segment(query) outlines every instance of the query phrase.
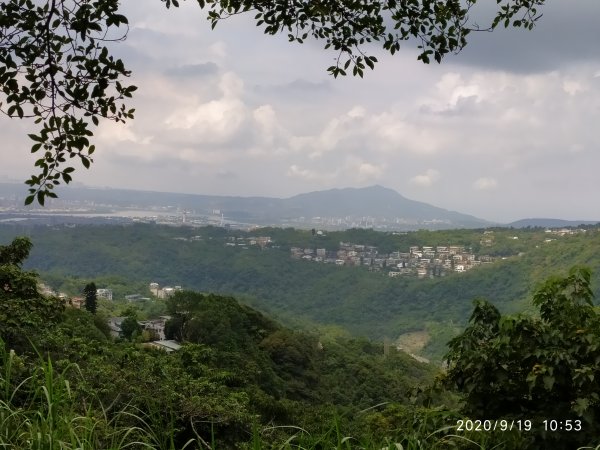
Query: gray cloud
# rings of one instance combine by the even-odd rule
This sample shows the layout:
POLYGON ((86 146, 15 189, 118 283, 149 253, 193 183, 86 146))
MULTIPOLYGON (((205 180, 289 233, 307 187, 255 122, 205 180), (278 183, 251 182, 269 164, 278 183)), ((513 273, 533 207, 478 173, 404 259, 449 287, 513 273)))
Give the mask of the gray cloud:
POLYGON ((207 63, 192 64, 184 65, 170 68, 165 71, 166 75, 170 76, 183 77, 203 77, 209 75, 216 75, 219 71, 218 65, 213 62, 205 62, 207 63))
MULTIPOLYGON (((600 9, 597 0, 578 0, 577 2, 563 1, 550 1, 538 11, 543 14, 532 31, 512 28, 508 29, 499 28, 492 32, 472 32, 467 47, 459 55, 450 57, 451 62, 455 63, 521 73, 528 73, 552 70, 588 61, 600 62, 600 28, 598 24, 600 17, 600 9)), ((497 6, 494 2, 477 2, 474 20, 482 25, 490 22, 483 17, 490 17, 497 6)))
POLYGON ((272 92, 274 91, 279 94, 284 93, 291 93, 303 95, 310 94, 322 94, 326 92, 331 92, 333 88, 331 82, 325 80, 315 81, 297 78, 292 81, 284 84, 268 85, 257 85, 255 88, 256 91, 261 93, 272 92))

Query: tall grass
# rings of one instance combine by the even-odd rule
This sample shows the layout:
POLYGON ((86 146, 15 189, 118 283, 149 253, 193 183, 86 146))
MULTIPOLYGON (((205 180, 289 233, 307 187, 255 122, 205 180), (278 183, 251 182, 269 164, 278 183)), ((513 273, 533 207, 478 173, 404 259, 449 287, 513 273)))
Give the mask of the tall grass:
POLYGON ((251 441, 246 448, 250 450, 384 450, 431 450, 454 449, 487 450, 514 450, 526 448, 518 433, 507 433, 502 436, 483 433, 468 433, 464 435, 455 434, 456 426, 452 425, 443 426, 431 431, 431 425, 437 425, 441 422, 450 423, 449 418, 438 411, 432 410, 413 418, 412 422, 395 431, 394 437, 382 437, 376 433, 365 437, 363 433, 359 433, 364 437, 356 437, 342 430, 340 417, 334 417, 328 429, 319 434, 313 434, 301 428, 293 426, 277 426, 261 428, 255 424, 251 441), (290 436, 275 445, 269 435, 274 431, 285 430, 290 436))
MULTIPOLYGON (((82 376, 78 367, 72 363, 61 371, 57 370, 50 359, 38 355, 37 361, 29 369, 15 352, 7 350, 0 340, 0 449, 67 450, 107 450, 130 449, 180 450, 189 449, 218 450, 223 448, 213 430, 209 439, 203 439, 196 431, 191 423, 195 436, 184 443, 175 440, 177 434, 175 410, 168 408, 166 412, 157 408, 146 412, 130 406, 115 411, 102 405, 98 400, 88 399, 84 406, 72 390, 70 381, 82 376)), ((355 437, 347 429, 349 421, 345 422, 335 415, 329 424, 324 424, 324 432, 314 434, 295 426, 263 426, 255 422, 247 443, 238 447, 250 450, 416 450, 461 449, 486 450, 528 448, 518 433, 499 435, 484 433, 457 434, 450 417, 431 410, 407 419, 394 432, 372 433, 370 437, 358 429, 355 437), (387 439, 380 434, 389 434, 387 439)), ((600 450, 599 446, 592 450, 600 450)))
MULTIPOLYGON (((176 444, 175 415, 156 410, 144 412, 132 407, 110 412, 98 401, 87 401, 84 408, 73 393, 69 379, 73 380, 81 376, 78 366, 71 364, 61 371, 56 370, 50 359, 38 355, 38 360, 28 374, 21 358, 12 351, 8 351, 0 341, 0 444, 0 448, 44 450, 150 449, 165 450, 199 449, 218 450, 220 446, 213 432, 209 443, 198 435, 183 444, 176 444)), ((452 435, 452 427, 441 428, 430 434, 427 430, 434 418, 413 421, 414 426, 399 430, 399 437, 383 439, 372 436, 368 438, 354 438, 343 431, 340 418, 334 417, 328 429, 318 434, 312 434, 302 428, 290 426, 262 427, 256 423, 253 427, 251 437, 245 448, 252 450, 308 450, 319 449, 342 450, 362 449, 367 450, 421 450, 457 448, 488 450, 495 448, 492 444, 488 445, 481 437, 476 441, 469 437, 452 435)), ((518 448, 505 445, 501 448, 518 448)))
MULTIPOLYGON (((220 446, 213 432, 209 443, 198 435, 178 447, 175 441, 175 419, 173 415, 156 410, 144 412, 130 406, 115 412, 110 412, 99 402, 87 402, 88 406, 83 408, 72 391, 69 378, 81 376, 78 367, 73 364, 58 372, 50 359, 38 355, 38 360, 28 375, 21 359, 12 351, 7 351, 0 341, 0 448, 44 450, 150 449, 165 450, 195 449, 218 450, 220 446)), ((335 416, 330 427, 320 434, 312 434, 301 428, 292 426, 262 427, 256 423, 253 427, 251 438, 244 448, 255 450, 306 450, 319 449, 342 450, 362 449, 367 450, 415 450, 457 448, 471 448, 479 450, 490 450, 495 447, 465 437, 451 434, 451 427, 439 429, 432 433, 427 433, 428 421, 436 419, 413 420, 415 427, 402 429, 402 435, 394 439, 383 439, 372 437, 359 439, 346 434, 342 429, 340 418, 335 416)))
MULTIPOLYGON (((0 448, 44 450, 94 450, 103 449, 112 450, 129 448, 142 449, 179 450, 175 445, 173 438, 173 420, 166 420, 157 431, 156 418, 133 408, 127 408, 110 413, 98 402, 94 402, 96 407, 89 406, 84 408, 73 395, 68 375, 74 377, 81 376, 77 365, 70 365, 61 372, 57 372, 49 358, 45 359, 38 354, 38 360, 30 374, 26 376, 23 361, 12 351, 7 351, 3 342, 0 341, 0 448)), ((196 440, 190 440, 183 448, 194 445, 196 440)))

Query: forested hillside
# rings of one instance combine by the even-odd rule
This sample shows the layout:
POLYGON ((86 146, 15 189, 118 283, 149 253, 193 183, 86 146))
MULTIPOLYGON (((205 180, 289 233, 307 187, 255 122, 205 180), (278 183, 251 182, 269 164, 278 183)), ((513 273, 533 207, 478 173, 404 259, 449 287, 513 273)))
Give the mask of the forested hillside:
POLYGON ((325 432, 338 416, 341 428, 361 426, 365 437, 374 430, 358 411, 389 403, 408 404, 415 388, 431 382, 436 369, 392 348, 385 351, 383 345, 355 339, 319 340, 318 336, 288 329, 232 298, 181 291, 167 301, 171 317, 170 332, 178 335, 182 348, 171 354, 145 346, 140 340, 113 339, 103 318, 90 312, 69 307, 61 300, 39 294, 35 274, 22 270, 22 264, 30 249, 30 242, 22 237, 0 247, 0 280, 4 288, 0 292, 0 444, 9 448, 161 448, 180 449, 190 445, 197 449, 212 441, 212 448, 235 448, 253 438, 254 429, 272 427, 267 436, 254 436, 272 444, 294 434, 284 428, 293 423, 313 432, 325 432))
MULTIPOLYGON (((444 343, 465 324, 475 298, 488 298, 503 311, 514 312, 527 308, 526 300, 538 283, 550 274, 564 272, 573 264, 586 264, 594 269, 600 266, 596 249, 600 243, 600 233, 594 228, 570 235, 549 234, 540 229, 509 230, 495 229, 492 234, 479 230, 426 231, 398 234, 356 230, 323 234, 287 229, 260 229, 248 233, 211 227, 198 229, 135 225, 116 227, 49 227, 21 230, 17 227, 1 227, 2 241, 8 241, 16 233, 27 231, 35 245, 27 265, 58 284, 79 277, 81 286, 88 280, 111 276, 114 284, 136 285, 141 289, 150 282, 179 285, 187 289, 233 295, 289 324, 326 332, 334 325, 351 334, 380 340, 386 337, 393 340, 404 333, 425 330, 431 338, 423 353, 439 358, 445 352, 444 343), (410 246, 462 245, 471 248, 474 253, 495 256, 497 261, 461 274, 451 273, 441 278, 388 277, 385 271, 371 272, 362 267, 343 267, 291 259, 290 247, 338 249, 340 241, 376 246, 381 252, 404 251, 410 246), (244 245, 226 245, 233 239, 259 235, 271 237, 270 246, 244 245)), ((593 288, 598 289, 598 270, 594 270, 593 288)))
POLYGON ((0 245, 0 418, 0 445, 10 448, 98 448, 201 449, 232 448, 249 449, 296 448, 379 449, 383 448, 446 449, 492 448, 521 449, 553 448, 565 450, 598 444, 600 404, 596 375, 600 366, 600 313, 593 303, 590 269, 572 268, 565 277, 551 277, 533 294, 533 314, 502 315, 493 304, 479 299, 470 315, 468 326, 451 341, 446 368, 423 364, 391 346, 360 339, 327 336, 289 329, 231 297, 181 290, 164 300, 169 317, 164 332, 179 343, 172 354, 157 350, 141 334, 124 332, 113 338, 102 314, 87 309, 74 309, 63 300, 40 293, 37 275, 22 268, 32 246, 28 238, 17 238, 7 245, 0 245))

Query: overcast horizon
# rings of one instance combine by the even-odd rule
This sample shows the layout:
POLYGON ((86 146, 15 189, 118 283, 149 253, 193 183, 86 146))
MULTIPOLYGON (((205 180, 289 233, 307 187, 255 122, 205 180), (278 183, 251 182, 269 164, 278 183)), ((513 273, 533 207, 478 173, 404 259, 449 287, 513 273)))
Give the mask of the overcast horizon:
MULTIPOLYGON (((121 9, 131 22, 128 40, 115 47, 115 52, 133 72, 131 82, 139 87, 130 105, 136 108, 136 119, 125 125, 103 121, 93 137, 97 148, 90 170, 77 166, 73 181, 89 186, 214 195, 285 197, 325 189, 382 185, 408 198, 485 219, 505 223, 532 216, 576 220, 600 220, 600 178, 596 172, 600 166, 599 137, 595 121, 600 115, 600 30, 595 23, 600 16, 598 1, 553 2, 542 9, 543 16, 534 31, 498 30, 493 33, 473 33, 463 53, 426 66, 417 60, 414 45, 407 44, 393 57, 376 48, 371 51, 380 61, 363 79, 350 77, 334 79, 325 72, 335 54, 322 49, 322 43, 289 44, 284 36, 264 36, 249 14, 224 21, 213 31, 195 2, 182 2, 182 8, 167 10, 158 2, 126 2, 121 9)), ((34 170, 28 134, 37 128, 30 122, 0 119, 2 137, 0 179, 25 180, 34 170)))

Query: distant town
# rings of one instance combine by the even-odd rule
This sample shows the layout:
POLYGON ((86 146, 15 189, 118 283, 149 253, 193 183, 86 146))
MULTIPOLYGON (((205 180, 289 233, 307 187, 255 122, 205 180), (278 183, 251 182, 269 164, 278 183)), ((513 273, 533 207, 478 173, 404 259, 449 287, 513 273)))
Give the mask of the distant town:
POLYGON ((345 242, 340 242, 340 249, 336 251, 328 251, 322 247, 316 249, 291 247, 291 258, 343 266, 364 266, 373 271, 387 271, 390 277, 404 276, 431 277, 444 276, 449 272, 465 272, 483 264, 493 263, 494 259, 490 256, 477 256, 461 246, 454 245, 444 246, 411 246, 407 252, 396 251, 388 254, 378 252, 377 247, 345 242))
MULTIPOLYGON (((475 255, 471 250, 459 245, 437 246, 411 246, 406 252, 398 251, 387 253, 380 253, 375 246, 340 241, 338 250, 328 250, 324 248, 312 248, 290 247, 290 253, 292 259, 342 266, 362 266, 371 271, 378 272, 387 271, 389 277, 405 276, 416 276, 420 278, 445 276, 448 272, 455 272, 460 273, 468 271, 482 264, 490 264, 496 259, 488 255, 475 255)), ((257 246, 263 248, 277 247, 270 236, 257 236, 243 237, 227 236, 225 240, 225 246, 247 249, 251 246, 257 246)), ((485 231, 481 242, 482 246, 490 245, 493 241, 493 231, 485 231)), ((200 235, 190 237, 178 237, 173 239, 184 241, 194 241, 203 240, 200 235)), ((323 231, 319 230, 314 234, 323 235, 323 231)))

